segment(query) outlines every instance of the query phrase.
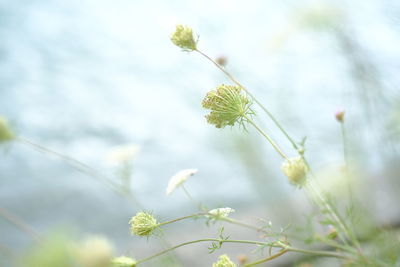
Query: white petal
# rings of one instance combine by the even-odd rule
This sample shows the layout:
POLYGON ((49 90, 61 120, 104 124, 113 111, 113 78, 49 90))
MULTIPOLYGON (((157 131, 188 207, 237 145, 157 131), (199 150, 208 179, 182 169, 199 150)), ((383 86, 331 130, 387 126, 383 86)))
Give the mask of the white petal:
POLYGON ((166 195, 170 195, 174 190, 185 182, 188 178, 196 173, 197 173, 198 170, 196 169, 185 169, 180 171, 170 178, 166 191, 166 195))

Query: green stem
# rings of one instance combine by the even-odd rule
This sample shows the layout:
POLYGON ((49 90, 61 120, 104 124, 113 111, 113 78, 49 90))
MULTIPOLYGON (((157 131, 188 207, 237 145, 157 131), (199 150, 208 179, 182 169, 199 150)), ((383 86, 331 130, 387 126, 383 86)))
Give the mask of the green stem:
POLYGON ((204 216, 208 214, 209 213, 196 213, 198 214, 187 215, 189 216, 180 217, 176 219, 164 222, 157 224, 157 227, 162 226, 164 225, 173 223, 179 221, 191 218, 200 216, 204 216))
POLYGON ((250 124, 254 126, 257 131, 267 139, 267 140, 273 147, 284 159, 289 160, 289 159, 286 155, 275 142, 272 138, 259 127, 251 118, 245 115, 243 115, 250 124))
POLYGON ((101 180, 106 183, 119 193, 120 193, 120 186, 101 174, 99 173, 94 169, 88 165, 73 158, 65 155, 33 142, 27 139, 21 137, 17 137, 16 140, 23 144, 28 145, 40 152, 52 155, 57 157, 61 159, 65 162, 79 171, 95 178, 101 180))
POLYGON ((196 49, 195 51, 202 55, 203 56, 208 60, 211 62, 219 69, 234 83, 240 87, 253 99, 256 104, 260 106, 263 110, 275 124, 285 136, 289 141, 291 143, 295 150, 299 151, 300 148, 298 147, 296 143, 285 130, 279 122, 273 115, 262 103, 258 101, 255 97, 248 89, 235 79, 232 75, 216 62, 206 54, 201 51, 196 49))
POLYGON ((257 265, 274 259, 277 258, 282 255, 289 251, 288 249, 284 249, 279 252, 269 257, 256 261, 252 262, 242 266, 243 267, 248 267, 257 265))
POLYGON ((178 248, 184 246, 196 243, 205 242, 210 242, 229 243, 235 243, 248 244, 263 245, 267 245, 267 243, 263 242, 254 241, 246 240, 227 240, 212 238, 208 238, 204 239, 201 239, 182 243, 162 251, 151 256, 137 261, 136 264, 139 264, 145 262, 162 255, 178 248))
POLYGON ((284 245, 272 245, 271 243, 263 242, 248 240, 230 240, 211 238, 206 238, 204 239, 200 239, 192 241, 185 242, 164 250, 160 252, 146 258, 137 261, 136 263, 137 265, 150 260, 181 247, 192 244, 196 243, 205 242, 217 242, 221 244, 226 243, 230 243, 249 244, 265 246, 278 247, 283 248, 283 250, 276 254, 270 257, 254 263, 250 263, 253 265, 244 265, 247 266, 252 266, 275 258, 280 256, 289 251, 320 256, 327 257, 331 257, 342 258, 347 259, 348 257, 344 255, 338 253, 326 251, 316 251, 301 249, 296 248, 284 245))

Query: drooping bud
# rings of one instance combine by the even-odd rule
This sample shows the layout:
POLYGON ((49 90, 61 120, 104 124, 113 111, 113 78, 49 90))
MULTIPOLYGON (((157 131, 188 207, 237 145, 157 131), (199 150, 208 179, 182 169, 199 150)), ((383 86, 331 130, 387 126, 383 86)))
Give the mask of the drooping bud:
POLYGON ((133 259, 128 257, 122 256, 121 257, 117 257, 113 259, 112 259, 111 263, 111 267, 135 267, 136 265, 136 261, 133 259))
POLYGON ((330 226, 328 230, 328 232, 326 236, 327 238, 332 239, 336 239, 338 235, 338 232, 336 228, 332 226, 330 226))
POLYGON ((289 181, 293 184, 300 187, 304 185, 306 181, 307 171, 308 173, 308 168, 302 157, 297 157, 286 160, 283 164, 281 168, 283 172, 288 178, 289 181))
POLYGON ((191 28, 183 25, 177 25, 176 28, 175 32, 172 34, 170 38, 173 43, 177 46, 181 48, 185 51, 189 51, 189 52, 197 49, 197 40, 194 39, 193 32, 191 28))
POLYGON ((147 212, 139 212, 133 217, 132 217, 130 221, 129 221, 131 233, 134 235, 143 236, 147 236, 151 235, 158 225, 157 221, 153 215, 147 212))
POLYGON ((236 263, 235 265, 226 254, 220 256, 218 261, 214 263, 213 263, 212 267, 236 267, 236 263))
POLYGON ((15 138, 15 137, 12 131, 9 126, 7 121, 4 117, 0 116, 0 143, 9 141, 15 138))
POLYGON ((343 123, 344 121, 345 112, 344 110, 340 110, 336 112, 335 113, 335 117, 338 122, 343 123))
POLYGON ((203 100, 202 105, 205 109, 208 109, 212 111, 206 116, 208 123, 213 124, 218 128, 222 128, 228 125, 232 126, 236 123, 243 125, 247 120, 247 116, 255 114, 251 108, 252 102, 245 94, 242 94, 242 89, 238 86, 234 86, 226 85, 222 84, 212 91, 207 94, 203 100))

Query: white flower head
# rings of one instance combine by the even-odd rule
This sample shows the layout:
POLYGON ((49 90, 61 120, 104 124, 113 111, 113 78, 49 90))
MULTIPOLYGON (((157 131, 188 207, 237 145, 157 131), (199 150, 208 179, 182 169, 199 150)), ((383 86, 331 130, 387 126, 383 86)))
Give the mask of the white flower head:
POLYGON ((210 214, 216 218, 224 218, 229 216, 229 214, 235 212, 235 210, 231 208, 227 207, 223 208, 221 208, 213 209, 208 212, 210 214))
POLYGON ((180 171, 170 178, 166 191, 166 195, 170 195, 173 191, 184 183, 188 178, 196 173, 197 173, 198 170, 196 169, 185 169, 180 171))
POLYGON ((134 159, 139 152, 140 150, 140 146, 136 144, 127 144, 125 145, 119 146, 112 148, 107 157, 107 162, 108 162, 113 165, 117 165, 125 163, 130 161, 134 159))

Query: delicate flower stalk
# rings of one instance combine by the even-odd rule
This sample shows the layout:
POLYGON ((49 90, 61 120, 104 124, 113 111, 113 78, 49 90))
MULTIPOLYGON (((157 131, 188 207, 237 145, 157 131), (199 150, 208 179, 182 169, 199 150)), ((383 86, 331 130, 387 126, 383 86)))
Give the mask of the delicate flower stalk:
POLYGON ((181 48, 185 51, 191 52, 197 49, 197 40, 194 39, 193 32, 191 28, 187 26, 181 25, 177 25, 176 28, 175 32, 172 34, 170 38, 173 43, 177 46, 181 48))
POLYGON ((0 116, 0 143, 10 141, 14 139, 15 137, 15 136, 10 127, 7 121, 4 117, 0 116))
POLYGON ((288 178, 289 182, 296 186, 301 187, 305 185, 307 176, 308 168, 302 157, 294 157, 296 158, 291 158, 287 160, 283 163, 281 168, 283 172, 288 178))
POLYGON ((131 233, 134 235, 143 236, 150 236, 158 226, 159 225, 155 217, 151 214, 147 212, 139 212, 129 221, 131 233))
POLYGON ((232 262, 229 257, 225 254, 220 256, 219 255, 219 260, 217 262, 213 263, 212 267, 236 267, 237 265, 232 262))
POLYGON ((192 176, 198 172, 198 170, 196 169, 185 169, 180 171, 170 178, 166 191, 166 195, 170 195, 175 189, 181 186, 183 186, 183 183, 191 176, 192 176))
POLYGON ((222 128, 226 126, 233 126, 236 122, 244 127, 244 124, 247 120, 246 116, 250 116, 254 114, 254 112, 251 108, 252 103, 250 99, 244 94, 242 94, 242 90, 240 87, 227 85, 222 84, 212 91, 207 94, 203 100, 202 104, 203 108, 211 110, 211 112, 206 116, 207 122, 214 125, 218 128, 222 128))
POLYGON ((136 265, 136 261, 134 259, 124 256, 120 256, 122 257, 117 257, 113 259, 112 259, 110 267, 135 267, 136 265))

